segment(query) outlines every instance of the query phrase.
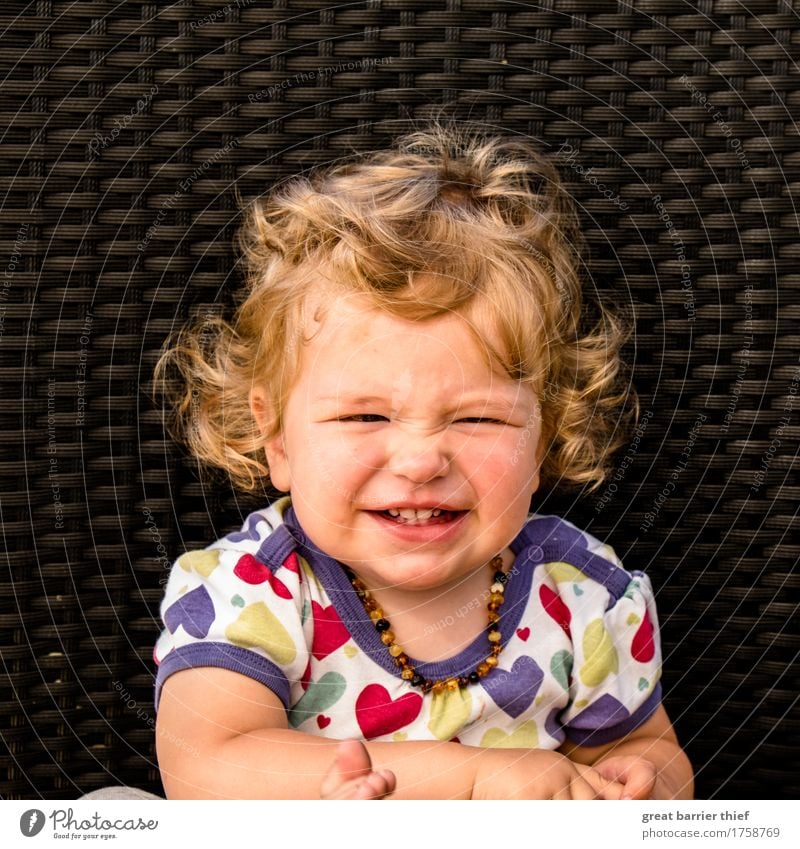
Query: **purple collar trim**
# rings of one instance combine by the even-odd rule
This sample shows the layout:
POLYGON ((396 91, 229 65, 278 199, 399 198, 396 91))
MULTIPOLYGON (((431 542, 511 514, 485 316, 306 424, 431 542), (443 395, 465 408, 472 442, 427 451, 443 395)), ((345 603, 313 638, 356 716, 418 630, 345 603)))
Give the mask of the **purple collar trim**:
MULTIPOLYGON (((328 595, 338 615, 361 650, 376 664, 399 679, 400 671, 388 653, 350 582, 341 563, 324 553, 309 540, 300 526, 293 509, 289 507, 284 514, 284 525, 297 543, 299 553, 306 559, 328 595)), ((534 569, 545 555, 542 549, 528 544, 524 529, 510 546, 516 556, 505 592, 505 602, 501 611, 500 630, 505 635, 514 634, 528 601, 534 569)), ((487 655, 487 639, 483 631, 465 649, 450 658, 433 662, 418 661, 410 656, 411 663, 420 674, 433 680, 469 675, 487 655)))

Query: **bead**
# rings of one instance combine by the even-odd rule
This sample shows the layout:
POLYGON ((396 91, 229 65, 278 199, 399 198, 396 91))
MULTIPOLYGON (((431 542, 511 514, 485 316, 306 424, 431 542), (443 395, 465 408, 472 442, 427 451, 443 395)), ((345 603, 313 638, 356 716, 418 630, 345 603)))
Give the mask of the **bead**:
POLYGON ((502 571, 502 558, 497 556, 488 564, 494 571, 494 581, 489 589, 487 639, 491 653, 470 674, 433 681, 426 678, 416 671, 408 656, 396 642, 396 638, 390 627, 390 622, 384 616, 382 609, 361 581, 351 572, 347 570, 352 585, 395 664, 399 668, 401 678, 415 687, 419 687, 424 694, 433 691, 434 695, 455 691, 480 682, 499 662, 497 657, 502 651, 502 634, 495 624, 501 619, 497 609, 504 603, 504 586, 509 576, 502 571))

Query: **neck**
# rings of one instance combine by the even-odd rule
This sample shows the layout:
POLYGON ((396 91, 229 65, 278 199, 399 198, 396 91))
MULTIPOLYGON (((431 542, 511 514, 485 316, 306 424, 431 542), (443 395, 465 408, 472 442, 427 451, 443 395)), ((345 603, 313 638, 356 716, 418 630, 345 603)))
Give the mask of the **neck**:
MULTIPOLYGON (((439 661, 456 655, 485 630, 487 622, 487 607, 494 571, 487 563, 453 585, 439 586, 428 591, 408 590, 400 586, 378 589, 373 595, 389 620, 397 641, 412 656, 421 661, 439 661)), ((504 571, 508 571, 514 563, 514 553, 506 548, 501 554, 504 571)))

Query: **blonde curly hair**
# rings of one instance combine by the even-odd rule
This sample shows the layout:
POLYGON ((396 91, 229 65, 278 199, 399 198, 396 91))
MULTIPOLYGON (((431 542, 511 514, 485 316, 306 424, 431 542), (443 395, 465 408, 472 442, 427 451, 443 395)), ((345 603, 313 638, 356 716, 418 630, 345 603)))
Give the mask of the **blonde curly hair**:
POLYGON ((174 413, 169 428, 200 461, 226 470, 235 486, 252 493, 270 478, 263 442, 280 432, 282 412, 301 363, 304 306, 322 279, 346 293, 369 295, 377 306, 403 318, 420 321, 454 311, 464 316, 486 348, 512 378, 530 383, 542 402, 543 483, 570 482, 597 488, 606 476, 609 456, 622 442, 639 404, 623 377, 619 351, 627 335, 622 321, 597 302, 595 322, 587 329, 578 269, 583 246, 576 214, 552 163, 529 144, 462 130, 438 123, 402 136, 391 147, 295 177, 250 206, 238 237, 247 276, 246 290, 231 322, 211 313, 190 324, 166 342, 156 367, 156 382, 174 413), (263 431, 250 410, 250 392, 257 381, 266 389, 273 415, 263 431))

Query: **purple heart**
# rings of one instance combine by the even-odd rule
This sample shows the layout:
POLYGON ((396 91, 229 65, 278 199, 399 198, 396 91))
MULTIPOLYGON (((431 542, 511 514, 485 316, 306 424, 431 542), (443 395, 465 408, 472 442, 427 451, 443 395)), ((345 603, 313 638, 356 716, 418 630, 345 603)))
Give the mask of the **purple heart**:
POLYGON ((609 694, 604 694, 576 716, 569 723, 569 727, 585 733, 598 729, 613 727, 625 721, 630 715, 629 711, 619 701, 609 694))
POLYGON ((231 542, 240 542, 246 539, 256 541, 260 539, 260 535, 256 529, 257 523, 265 521, 263 516, 257 513, 254 513, 249 515, 241 531, 233 532, 227 535, 226 539, 231 542))
POLYGON ((531 705, 541 686, 544 676, 543 672, 534 659, 528 656, 521 656, 514 662, 510 671, 497 667, 487 676, 481 680, 481 685, 497 705, 512 718, 517 718, 531 705))
POLYGON ((215 612, 212 600, 204 586, 200 586, 180 598, 168 608, 164 616, 164 621, 170 633, 174 633, 180 625, 183 625, 185 632, 196 638, 206 638, 215 616, 215 612))

